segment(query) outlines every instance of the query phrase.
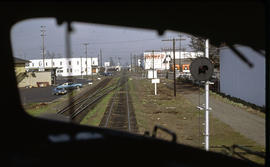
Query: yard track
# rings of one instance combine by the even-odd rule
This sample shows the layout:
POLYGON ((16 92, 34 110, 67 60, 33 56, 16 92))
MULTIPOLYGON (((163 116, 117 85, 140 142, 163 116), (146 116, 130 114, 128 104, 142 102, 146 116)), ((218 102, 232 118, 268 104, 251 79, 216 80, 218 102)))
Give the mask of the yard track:
POLYGON ((124 72, 120 78, 118 88, 116 89, 112 98, 101 121, 99 126, 101 127, 110 128, 117 130, 126 131, 130 132, 137 133, 138 130, 136 120, 135 114, 133 109, 132 102, 129 95, 128 84, 128 78, 125 72, 124 72))
POLYGON ((71 100, 71 102, 67 105, 57 112, 57 114, 63 115, 69 117, 69 119, 76 123, 79 123, 87 113, 89 110, 91 108, 103 97, 116 88, 115 86, 110 87, 106 87, 106 85, 110 82, 111 78, 106 78, 97 85, 88 91, 79 96, 78 96, 71 100))

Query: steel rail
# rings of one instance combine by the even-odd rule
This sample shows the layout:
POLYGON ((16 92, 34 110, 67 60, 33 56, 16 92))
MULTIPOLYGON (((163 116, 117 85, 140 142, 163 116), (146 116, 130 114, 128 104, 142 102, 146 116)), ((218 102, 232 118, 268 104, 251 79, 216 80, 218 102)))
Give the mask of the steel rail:
MULTIPOLYGON (((109 112, 109 113, 106 120, 105 125, 106 128, 108 126, 109 118, 110 120, 112 110, 115 102, 114 103, 117 93, 118 95, 119 90, 115 90, 117 91, 115 92, 113 97, 111 106, 109 112)), ((117 86, 118 89, 120 86, 120 78, 117 86)))
POLYGON ((129 104, 128 97, 129 99, 128 94, 128 87, 127 86, 128 82, 126 80, 126 101, 127 105, 128 117, 128 131, 131 131, 130 122, 130 115, 129 104))
POLYGON ((77 117, 80 113, 86 110, 89 106, 93 104, 106 95, 118 87, 114 87, 110 89, 104 93, 93 100, 87 104, 82 108, 79 110, 78 110, 71 115, 71 119, 73 119, 77 117))
MULTIPOLYGON (((62 114, 69 110, 71 108, 81 103, 87 99, 82 97, 86 96, 88 97, 90 93, 89 94, 90 90, 84 93, 80 96, 76 97, 75 98, 73 103, 69 104, 57 112, 57 114, 62 114), (80 100, 81 99, 83 100, 80 100)), ((101 87, 105 84, 106 84, 107 81, 111 81, 108 79, 103 80, 101 83, 98 83, 102 86, 101 87)), ((97 92, 98 94, 99 89, 97 90, 93 93, 91 94, 95 95, 97 92)), ((100 85, 95 85, 98 86, 100 85)))
POLYGON ((86 94, 91 94, 88 92, 81 96, 79 98, 74 101, 74 103, 70 104, 63 109, 60 110, 56 113, 58 114, 62 114, 69 110, 69 109, 78 105, 97 95, 98 94, 103 91, 110 88, 111 87, 106 87, 108 88, 100 89, 96 90, 95 92, 90 95, 88 95, 86 94), (82 99, 83 95, 84 96, 86 95, 88 96, 87 97, 82 99))
POLYGON ((84 106, 87 101, 96 96, 104 91, 105 91, 111 88, 112 87, 106 87, 108 88, 103 88, 105 89, 98 90, 91 95, 83 99, 77 104, 75 105, 82 104, 80 106, 76 108, 74 112, 77 112, 80 108, 84 106))

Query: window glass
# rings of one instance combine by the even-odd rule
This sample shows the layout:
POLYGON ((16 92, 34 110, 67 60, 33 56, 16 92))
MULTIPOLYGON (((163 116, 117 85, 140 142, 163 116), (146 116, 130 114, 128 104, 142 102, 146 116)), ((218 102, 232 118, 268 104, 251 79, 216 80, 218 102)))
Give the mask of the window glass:
MULTIPOLYGON (((256 51, 247 46, 236 44, 232 46, 253 64, 252 68, 233 50, 225 44, 218 46, 212 44, 211 39, 207 39, 183 32, 166 30, 162 36, 154 30, 76 22, 70 23, 73 30, 70 34, 70 49, 66 45, 67 41, 66 23, 58 25, 53 18, 26 20, 18 23, 12 28, 11 35, 17 84, 25 112, 33 116, 42 117, 49 113, 58 115, 71 122, 83 125, 114 129, 142 135, 146 132, 152 132, 157 124, 177 134, 177 143, 188 145, 202 149, 208 146, 209 150, 240 158, 235 154, 229 154, 230 149, 235 145, 249 149, 259 154, 265 154, 265 114, 263 113, 265 104, 265 62, 264 51, 256 51), (72 111, 67 111, 63 109, 69 105, 70 99, 77 99, 80 105, 72 106, 72 111), (209 74, 208 82, 200 81, 196 76, 209 74), (89 105, 97 96, 101 98, 98 102, 83 109, 76 107, 89 105), (207 41, 210 49, 206 52, 207 41), (205 61, 210 64, 201 64, 205 61), (82 114, 77 114, 79 110, 82 114)), ((242 150, 237 150, 243 157, 261 164, 265 161, 262 158, 248 153, 242 150)), ((160 131, 156 137, 166 140, 171 140, 171 136, 160 131)))

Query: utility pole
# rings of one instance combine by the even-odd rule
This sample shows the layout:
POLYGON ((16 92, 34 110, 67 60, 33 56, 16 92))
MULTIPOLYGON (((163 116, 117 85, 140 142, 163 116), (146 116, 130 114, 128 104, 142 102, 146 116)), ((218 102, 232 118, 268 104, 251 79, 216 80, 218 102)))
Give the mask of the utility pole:
POLYGON ((83 43, 84 47, 85 45, 85 50, 86 64, 86 79, 88 74, 87 63, 87 45, 88 47, 89 43, 83 43))
MULTIPOLYGON (((205 84, 205 148, 207 152, 209 149, 209 81, 206 81, 205 84)), ((209 39, 206 39, 205 44, 205 57, 208 58, 209 58, 209 39)))
POLYGON ((132 54, 130 54, 131 66, 131 73, 132 71, 132 54))
POLYGON ((45 69, 45 49, 44 42, 44 38, 46 35, 45 36, 46 29, 45 31, 46 26, 41 26, 41 30, 39 31, 41 31, 42 43, 42 51, 43 65, 43 69, 45 69))
POLYGON ((152 54, 153 62, 153 80, 154 78, 154 67, 155 69, 154 64, 154 50, 152 50, 152 54))
POLYGON ((101 68, 103 66, 102 63, 102 50, 100 48, 100 56, 101 68))
POLYGON ((82 62, 83 64, 82 60, 82 56, 80 57, 81 61, 81 79, 83 79, 83 75, 82 72, 83 74, 82 62))
POLYGON ((173 43, 173 60, 174 66, 173 64, 174 70, 174 95, 176 98, 176 80, 175 65, 175 41, 179 41, 181 39, 177 39, 174 38, 172 39, 161 40, 164 41, 172 41, 173 43))
POLYGON ((91 55, 91 60, 90 65, 91 69, 91 73, 92 83, 93 81, 93 74, 92 61, 92 53, 91 55))
POLYGON ((135 66, 134 71, 137 72, 137 62, 136 58, 137 60, 137 55, 134 55, 134 68, 135 66))
POLYGON ((181 60, 181 40, 185 40, 187 39, 181 38, 182 36, 180 32, 179 37, 180 38, 179 41, 180 45, 179 50, 179 65, 180 67, 179 72, 183 71, 180 69, 182 69, 181 60))

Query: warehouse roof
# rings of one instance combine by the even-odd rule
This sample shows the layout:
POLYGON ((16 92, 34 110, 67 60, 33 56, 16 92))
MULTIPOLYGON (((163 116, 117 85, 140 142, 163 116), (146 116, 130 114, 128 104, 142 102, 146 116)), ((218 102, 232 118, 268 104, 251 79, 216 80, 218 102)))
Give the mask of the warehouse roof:
POLYGON ((18 58, 14 57, 14 63, 17 64, 27 63, 30 62, 30 61, 18 58))

